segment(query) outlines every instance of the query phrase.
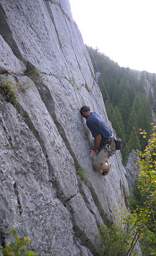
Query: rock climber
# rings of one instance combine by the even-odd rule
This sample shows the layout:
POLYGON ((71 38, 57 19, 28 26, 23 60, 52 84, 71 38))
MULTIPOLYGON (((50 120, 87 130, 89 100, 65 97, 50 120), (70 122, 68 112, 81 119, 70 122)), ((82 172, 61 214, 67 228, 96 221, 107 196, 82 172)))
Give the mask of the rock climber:
POLYGON ((91 150, 91 156, 93 156, 97 154, 106 144, 110 144, 113 139, 112 131, 107 127, 104 121, 100 115, 95 112, 91 112, 90 109, 91 108, 87 106, 83 106, 80 110, 81 115, 86 119, 86 124, 89 129, 91 133, 94 138, 94 145, 91 150))

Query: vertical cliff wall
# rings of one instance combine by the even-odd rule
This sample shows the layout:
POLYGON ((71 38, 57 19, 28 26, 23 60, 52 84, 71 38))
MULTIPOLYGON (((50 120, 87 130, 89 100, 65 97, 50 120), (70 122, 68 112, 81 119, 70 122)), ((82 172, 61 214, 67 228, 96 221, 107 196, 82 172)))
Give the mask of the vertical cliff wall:
POLYGON ((16 227, 20 234, 28 234, 32 240, 32 246, 40 255, 71 256, 81 255, 85 256, 96 255, 96 249, 100 245, 99 226, 110 221, 119 221, 119 214, 126 211, 126 199, 127 183, 119 152, 110 158, 112 167, 110 174, 104 177, 96 173, 92 168, 89 152, 89 143, 84 124, 79 114, 80 107, 85 104, 89 105, 91 109, 102 114, 106 122, 108 121, 100 90, 96 83, 92 64, 80 33, 72 18, 68 1, 60 0, 0 0, 0 234, 7 240, 5 233, 6 229, 16 227))
POLYGON ((150 100, 151 105, 152 109, 152 118, 154 123, 156 123, 156 74, 154 74, 146 72, 136 72, 137 78, 137 79, 141 81, 144 88, 147 96, 150 100))

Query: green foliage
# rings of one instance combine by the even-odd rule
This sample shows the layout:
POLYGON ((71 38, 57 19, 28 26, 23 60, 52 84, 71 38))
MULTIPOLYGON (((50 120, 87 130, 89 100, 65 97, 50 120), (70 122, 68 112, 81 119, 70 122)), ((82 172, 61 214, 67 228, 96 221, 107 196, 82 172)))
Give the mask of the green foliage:
POLYGON ((37 253, 33 251, 28 249, 28 248, 31 243, 31 242, 30 238, 26 236, 22 237, 22 238, 18 236, 16 230, 13 229, 10 233, 10 234, 12 238, 12 242, 8 243, 3 249, 2 247, 2 255, 5 256, 35 256, 39 255, 37 253))
MULTIPOLYGON (((140 174, 137 181, 135 192, 135 197, 132 202, 131 207, 132 214, 131 215, 131 223, 135 226, 137 231, 140 236, 140 239, 142 247, 143 255, 148 256, 156 256, 156 127, 154 127, 152 135, 150 137, 148 144, 145 149, 140 155, 140 174)), ((145 137, 147 133, 143 133, 145 137)))
POLYGON ((11 81, 7 81, 7 79, 5 82, 4 80, 0 86, 0 94, 4 96, 3 97, 5 98, 5 100, 13 104, 14 105, 16 105, 17 102, 16 97, 16 92, 12 85, 11 81))
MULTIPOLYGON (((130 233, 125 231, 113 224, 112 224, 108 226, 104 225, 100 228, 101 237, 102 241, 102 247, 100 250, 100 256, 123 256, 127 255, 128 252, 131 245, 132 239, 132 235, 130 235, 130 233)), ((134 251, 132 251, 131 256, 134 255, 132 256, 136 255, 134 251)))
POLYGON ((77 169, 77 174, 78 174, 81 180, 85 182, 87 179, 85 171, 82 167, 79 166, 78 171, 77 169))
POLYGON ((123 141, 124 140, 126 139, 125 130, 125 129, 122 117, 120 112, 118 108, 119 107, 114 107, 112 115, 112 121, 113 127, 116 131, 119 137, 122 137, 123 141))
POLYGON ((27 70, 25 71, 25 75, 29 76, 33 79, 31 80, 35 79, 38 79, 40 75, 40 74, 39 70, 30 64, 28 65, 27 66, 27 70))
POLYGON ((129 116, 128 125, 127 129, 128 133, 132 130, 131 129, 135 127, 136 130, 138 130, 141 128, 145 130, 151 130, 151 124, 150 126, 151 120, 151 109, 149 103, 149 102, 145 96, 141 93, 137 95, 136 95, 134 99, 131 111, 129 116))
POLYGON ((125 164, 127 161, 128 153, 132 151, 133 150, 141 150, 141 146, 139 138, 139 133, 136 133, 138 132, 134 129, 136 128, 133 128, 130 133, 128 143, 127 141, 126 146, 123 153, 123 159, 125 164))
POLYGON ((149 215, 148 222, 148 226, 152 231, 156 232, 156 127, 153 127, 153 132, 149 140, 149 142, 144 151, 141 155, 140 166, 141 171, 140 174, 138 182, 138 188, 140 192, 140 197, 142 197, 144 201, 143 203, 142 201, 142 207, 148 209, 149 215))
POLYGON ((147 227, 147 229, 144 228, 144 232, 142 237, 141 240, 141 244, 143 255, 148 256, 156 256, 156 235, 155 233, 150 231, 147 227))

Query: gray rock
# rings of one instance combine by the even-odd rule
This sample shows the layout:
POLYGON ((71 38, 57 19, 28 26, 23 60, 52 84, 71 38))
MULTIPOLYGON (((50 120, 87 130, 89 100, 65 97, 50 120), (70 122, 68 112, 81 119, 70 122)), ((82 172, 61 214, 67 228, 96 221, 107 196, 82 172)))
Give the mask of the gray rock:
MULTIPOLYGON (((75 88, 72 87, 69 82, 66 81, 62 82, 52 77, 43 76, 43 83, 49 91, 49 101, 46 97, 46 102, 50 101, 54 101, 55 109, 53 106, 49 106, 49 112, 52 113, 55 111, 55 117, 60 125, 60 132, 64 134, 64 139, 67 146, 67 140, 69 147, 70 153, 76 158, 82 168, 83 168, 92 189, 98 197, 99 202, 101 206, 109 217, 114 219, 118 219, 119 212, 117 215, 116 212, 118 208, 122 211, 126 211, 125 204, 125 197, 123 197, 123 188, 121 191, 121 185, 124 189, 125 193, 129 192, 128 191, 127 181, 126 181, 124 168, 121 162, 120 154, 117 154, 111 158, 112 165, 112 169, 109 176, 103 177, 95 172, 92 168, 91 160, 89 156, 89 144, 85 137, 84 130, 79 114, 79 109, 82 104, 78 107, 77 104, 82 101, 82 96, 77 92, 75 92, 75 88)), ((90 94, 86 94, 86 99, 90 99, 90 94)), ((92 99, 92 103, 97 104, 93 101, 92 99)))
MULTIPOLYGON (((34 84, 30 79, 24 76, 15 80, 12 76, 1 76, 1 80, 10 81, 11 86, 16 89, 17 105, 16 107, 23 117, 25 122, 38 141, 40 146, 41 147, 47 162, 49 181, 48 179, 49 184, 52 184, 53 189, 56 190, 56 194, 64 203, 71 202, 71 211, 74 212, 78 209, 81 209, 81 211, 77 211, 75 220, 73 224, 79 227, 80 232, 84 234, 87 239, 90 239, 93 244, 95 243, 95 236, 98 241, 97 236, 98 230, 95 218, 85 204, 82 197, 77 196, 79 190, 74 163, 60 135, 57 130, 54 122, 53 121, 40 97, 39 93, 34 84), (80 218, 85 214, 87 218, 80 218), (94 225, 90 225, 93 221, 94 225), (72 203, 73 201, 77 204, 72 203)), ((27 199, 32 200, 29 192, 29 190, 33 197, 32 189, 29 187, 23 187, 23 191, 25 192, 24 200, 23 204, 27 206, 28 203, 30 206, 28 211, 32 211, 34 206, 27 202, 27 199)), ((17 163, 14 164, 17 166, 19 158, 22 162, 22 160, 27 159, 27 155, 22 146, 23 151, 19 154, 23 156, 21 159, 17 155, 17 163)), ((35 198, 38 196, 34 196, 35 201, 36 199, 36 204, 40 204, 39 209, 41 206, 41 202, 40 198, 35 198)), ((32 163, 35 171, 36 171, 41 167, 34 163, 32 163)), ((42 183, 42 179, 38 178, 47 193, 47 185, 42 183)), ((32 183, 33 188, 35 191, 38 184, 32 183)), ((32 182, 32 178, 26 175, 25 179, 26 178, 32 182)), ((13 130, 12 126, 15 127, 15 125, 13 125, 7 129, 13 130)), ((19 141, 19 145, 22 145, 24 143, 19 141)), ((30 146, 32 153, 34 149, 30 146)), ((19 135, 17 133, 16 138, 18 139, 19 135)), ((44 171, 41 170, 41 173, 44 174, 44 171)), ((18 142, 14 142, 15 146, 18 142)), ((27 148, 28 154, 29 152, 29 148, 27 148)), ((19 191, 18 193, 20 194, 23 192, 19 191)), ((21 176, 20 179, 24 179, 21 176)), ((36 248, 41 250, 42 246, 41 248, 36 248)), ((43 208, 45 207, 43 203, 43 208)), ((24 165, 26 166, 26 162, 24 165)))
MULTIPOLYGON (((62 61, 63 58, 61 50, 58 43, 57 35, 55 31, 54 25, 49 12, 50 11, 47 7, 47 2, 42 1, 38 0, 34 1, 29 0, 19 1, 21 0, 13 1, 9 1, 1 0, 1 4, 3 12, 5 13, 5 17, 7 17, 7 20, 5 19, 12 33, 10 36, 11 40, 9 41, 10 45, 13 40, 15 43, 13 46, 13 53, 18 48, 18 57, 22 57, 25 61, 28 61, 44 72, 50 73, 51 72, 55 74, 63 75, 66 69, 65 61, 62 61)), ((5 38, 10 31, 6 31, 3 37, 5 38)))
POLYGON ((138 165, 139 158, 137 154, 137 151, 132 151, 129 155, 126 167, 126 175, 129 187, 130 192, 133 193, 135 185, 136 180, 139 174, 139 163, 138 165))
MULTIPOLYGON (((37 132, 41 142, 40 142, 46 155, 48 160, 51 167, 50 175, 53 182, 59 185, 60 192, 65 200, 67 200, 71 197, 78 193, 78 188, 73 159, 71 157, 59 133, 58 132, 54 122, 48 112, 44 104, 41 99, 37 89, 32 81, 26 77, 22 77, 18 82, 21 86, 17 93, 17 99, 23 110, 27 113, 29 117, 32 122, 33 126, 37 132)), ((29 120, 26 121, 29 122, 29 120)))
POLYGON ((60 0, 59 2, 62 9, 67 16, 71 19, 72 19, 72 17, 70 5, 68 0, 60 0))
POLYGON ((11 49, 4 40, 2 36, 0 34, 0 73, 10 72, 11 73, 23 73, 25 71, 25 67, 23 63, 17 59, 15 55, 13 53, 11 49))
POLYGON ((88 210, 82 197, 80 194, 77 194, 76 196, 72 198, 69 202, 69 204, 72 210, 72 214, 75 224, 76 228, 78 228, 82 234, 82 240, 83 238, 83 233, 85 237, 87 237, 87 241, 89 239, 92 243, 95 246, 99 244, 99 231, 93 214, 88 210), (89 226, 88 224, 89 222, 89 226), (87 233, 87 236, 86 235, 87 233))
POLYGON ((100 215, 99 211, 95 203, 91 193, 89 189, 85 184, 86 183, 82 183, 81 192, 83 195, 85 199, 85 204, 86 204, 88 208, 95 217, 96 221, 98 226, 100 226, 104 224, 101 216, 100 215))
POLYGON ((100 90, 96 82, 91 61, 79 31, 72 18, 68 1, 26 0, 21 1, 0 0, 0 13, 2 17, 0 24, 4 25, 1 33, 3 37, 0 41, 0 49, 6 49, 3 58, 7 64, 6 71, 17 74, 11 75, 0 75, 0 87, 4 81, 9 81, 9 86, 14 89, 15 102, 11 104, 4 94, 0 96, 0 171, 1 178, 0 187, 0 213, 2 230, 15 226, 20 234, 28 234, 32 240, 32 247, 38 251, 41 256, 59 255, 88 256, 95 255, 95 251, 100 247, 99 226, 108 221, 121 222, 120 216, 127 213, 126 203, 128 191, 128 187, 125 170, 122 164, 120 153, 116 153, 111 159, 111 172, 105 178, 93 170, 89 153, 90 143, 86 135, 86 127, 79 114, 79 110, 82 105, 87 104, 94 110, 102 115, 107 124, 112 127, 108 119, 100 90), (77 176, 80 169, 85 175, 85 181, 80 180, 77 176), (29 67, 24 75, 18 73, 23 73, 21 61, 29 67))
POLYGON ((5 230, 14 227, 22 234, 28 234, 32 240, 32 246, 43 255, 51 255, 51 253, 58 255, 80 255, 73 239, 72 223, 71 222, 69 213, 62 204, 55 196, 55 191, 49 181, 49 176, 47 163, 41 148, 38 142, 15 109, 9 104, 1 104, 0 125, 1 130, 0 142, 1 146, 0 151, 0 160, 1 164, 0 173, 0 189, 1 193, 0 200, 0 217, 1 229, 5 230))

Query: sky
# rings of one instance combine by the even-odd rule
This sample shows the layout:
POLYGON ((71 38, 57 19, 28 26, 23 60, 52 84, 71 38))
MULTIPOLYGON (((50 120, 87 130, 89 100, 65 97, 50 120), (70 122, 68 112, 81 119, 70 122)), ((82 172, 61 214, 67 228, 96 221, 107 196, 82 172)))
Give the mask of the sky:
POLYGON ((85 43, 89 46, 99 49, 99 51, 103 53, 119 64, 120 66, 127 67, 138 70, 147 70, 145 71, 156 73, 156 0, 84 0, 70 0, 70 3, 73 17, 79 28, 85 43))

